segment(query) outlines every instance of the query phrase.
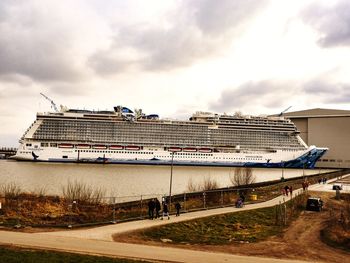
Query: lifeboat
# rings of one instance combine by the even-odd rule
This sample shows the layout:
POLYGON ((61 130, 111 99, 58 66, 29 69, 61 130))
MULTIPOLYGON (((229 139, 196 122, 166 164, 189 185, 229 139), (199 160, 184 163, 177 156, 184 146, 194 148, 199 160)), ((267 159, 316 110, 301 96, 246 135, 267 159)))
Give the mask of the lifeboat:
POLYGON ((75 146, 72 144, 59 144, 58 147, 61 148, 72 148, 75 146))
POLYGON ((120 150, 124 149, 124 146, 118 145, 113 145, 109 146, 109 149, 114 150, 120 150))
POLYGON ((126 150, 130 150, 135 151, 140 150, 140 146, 136 146, 130 145, 131 146, 126 146, 125 148, 126 150))
POLYGON ((211 153, 212 151, 212 149, 208 148, 200 148, 198 151, 202 153, 211 153))
POLYGON ((170 147, 169 146, 168 151, 174 152, 178 152, 182 150, 182 148, 178 147, 170 147))
POLYGON ((77 144, 76 147, 78 149, 89 149, 92 147, 90 145, 86 144, 77 144))
POLYGON ((107 146, 105 145, 93 145, 92 148, 95 149, 107 149, 107 146))
POLYGON ((195 152, 198 150, 195 148, 183 148, 183 151, 186 152, 195 152))

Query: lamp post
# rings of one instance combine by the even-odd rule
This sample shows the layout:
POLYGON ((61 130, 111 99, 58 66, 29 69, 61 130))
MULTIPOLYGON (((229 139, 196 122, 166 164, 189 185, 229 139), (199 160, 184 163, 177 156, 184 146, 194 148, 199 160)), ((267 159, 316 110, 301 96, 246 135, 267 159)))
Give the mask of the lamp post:
POLYGON ((284 179, 284 162, 282 159, 281 163, 282 161, 282 175, 281 180, 283 183, 284 179))
POLYGON ((174 152, 172 152, 171 163, 171 169, 170 178, 170 182, 169 197, 169 212, 171 208, 171 204, 172 188, 172 182, 173 170, 173 166, 174 152))

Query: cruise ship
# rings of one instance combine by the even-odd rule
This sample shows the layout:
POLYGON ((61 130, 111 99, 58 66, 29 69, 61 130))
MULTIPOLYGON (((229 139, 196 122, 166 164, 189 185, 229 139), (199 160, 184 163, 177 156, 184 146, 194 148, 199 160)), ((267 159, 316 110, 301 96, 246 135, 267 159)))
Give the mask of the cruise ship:
POLYGON ((24 134, 20 141, 20 145, 14 159, 30 161, 61 162, 112 163, 120 164, 181 165, 267 167, 314 168, 316 162, 328 149, 314 146, 307 146, 301 138, 295 125, 289 120, 282 117, 256 117, 250 116, 219 114, 207 112, 196 112, 186 121, 162 119, 156 114, 145 115, 141 110, 133 111, 126 107, 118 106, 112 111, 94 111, 71 109, 63 109, 57 112, 38 113, 36 119, 24 134))

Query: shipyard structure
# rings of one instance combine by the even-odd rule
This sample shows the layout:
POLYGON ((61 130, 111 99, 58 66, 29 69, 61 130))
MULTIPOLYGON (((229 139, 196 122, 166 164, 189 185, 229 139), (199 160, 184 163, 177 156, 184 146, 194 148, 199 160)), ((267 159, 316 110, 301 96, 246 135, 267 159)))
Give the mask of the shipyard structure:
POLYGON ((324 109, 316 108, 306 110, 284 113, 285 118, 287 118, 294 122, 300 133, 300 137, 308 144, 313 144, 329 148, 327 152, 317 163, 317 167, 328 168, 350 168, 350 142, 349 138, 350 130, 350 111, 348 110, 324 109))
POLYGON ((161 119, 155 114, 145 115, 140 109, 134 112, 126 107, 118 106, 112 111, 93 111, 69 109, 48 113, 38 113, 36 119, 24 134, 20 141, 20 145, 14 159, 18 160, 56 162, 124 163, 129 164, 147 164, 156 165, 161 164, 219 166, 274 167, 313 168, 315 164, 328 149, 314 146, 308 146, 302 139, 298 130, 291 120, 280 117, 260 117, 219 114, 204 112, 196 112, 187 121, 161 119))

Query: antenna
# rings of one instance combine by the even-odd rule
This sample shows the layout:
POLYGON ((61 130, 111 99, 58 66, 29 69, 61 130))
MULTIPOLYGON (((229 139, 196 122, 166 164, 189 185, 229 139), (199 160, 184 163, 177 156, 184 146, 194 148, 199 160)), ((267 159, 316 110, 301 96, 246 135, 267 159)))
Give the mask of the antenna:
POLYGON ((51 109, 52 107, 56 112, 60 112, 59 111, 56 105, 53 100, 46 96, 45 94, 41 93, 40 93, 43 97, 49 101, 50 101, 51 105, 51 109))
POLYGON ((280 116, 284 115, 282 114, 289 110, 292 106, 289 106, 289 107, 282 111, 279 115, 280 116))

